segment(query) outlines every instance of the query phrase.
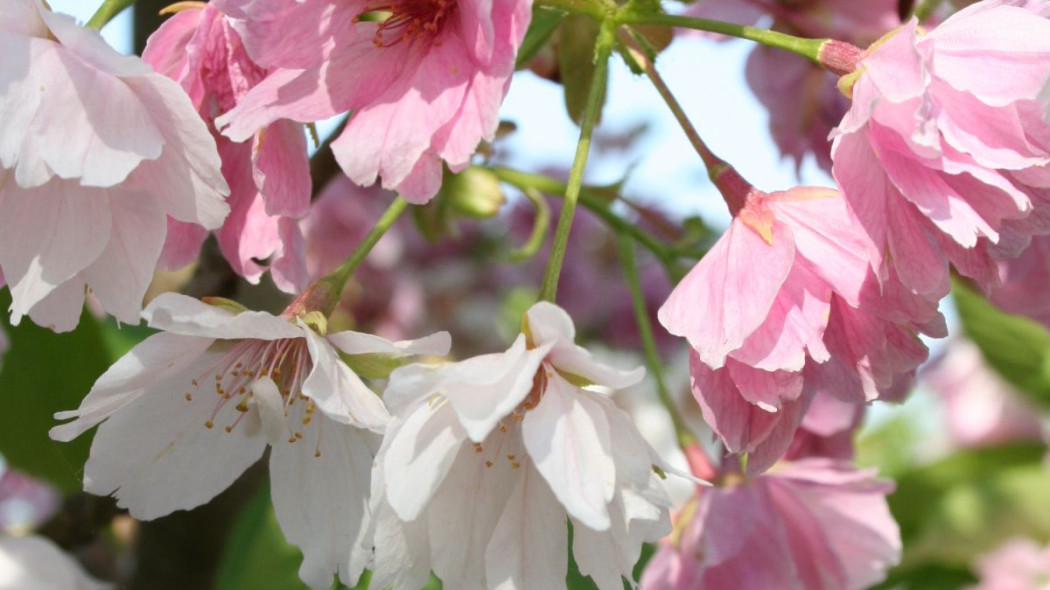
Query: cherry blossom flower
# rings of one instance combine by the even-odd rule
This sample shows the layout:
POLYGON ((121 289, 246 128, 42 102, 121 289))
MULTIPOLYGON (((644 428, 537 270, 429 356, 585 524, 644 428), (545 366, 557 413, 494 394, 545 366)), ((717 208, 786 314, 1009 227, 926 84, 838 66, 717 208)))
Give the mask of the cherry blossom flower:
POLYGON ((889 256, 904 285, 929 297, 940 298, 949 288, 948 263, 988 288, 999 280, 992 250, 993 245, 1024 244, 1024 236, 1048 230, 1050 127, 1042 117, 1037 97, 1050 72, 1050 4, 1032 0, 985 0, 960 11, 923 35, 914 20, 885 37, 862 54, 853 78, 843 80, 844 86, 851 84, 853 105, 834 133, 833 173, 847 200, 873 241, 889 256))
POLYGON ((21 534, 36 528, 53 515, 59 508, 61 498, 56 490, 45 483, 7 466, 0 459, 0 534, 21 534))
POLYGON ((367 187, 381 177, 383 187, 394 190, 413 203, 424 203, 434 196, 442 181, 442 161, 453 171, 465 170, 480 140, 492 141, 498 124, 498 110, 509 85, 517 51, 532 16, 529 0, 482 1, 478 0, 397 0, 391 3, 368 0, 309 0, 301 3, 278 0, 221 0, 215 4, 232 18, 250 56, 271 73, 230 111, 217 120, 227 135, 238 142, 282 117, 309 123, 352 110, 348 125, 331 147, 341 167, 353 181, 367 187), (390 12, 390 16, 380 22, 367 17, 376 12, 390 12))
POLYGON ((434 368, 417 365, 395 370, 384 397, 395 415, 376 460, 372 502, 376 532, 376 558, 374 583, 378 587, 419 588, 432 570, 449 588, 563 588, 567 571, 567 519, 573 524, 573 552, 581 573, 591 576, 601 590, 620 590, 638 558, 642 542, 657 540, 669 531, 668 501, 652 469, 654 454, 627 417, 606 396, 579 384, 585 382, 619 390, 641 380, 644 370, 621 371, 595 361, 586 350, 573 344, 575 331, 569 315, 555 305, 541 301, 527 311, 524 331, 508 350, 434 368))
POLYGON ((96 580, 84 571, 74 559, 45 537, 33 535, 24 537, 8 536, 0 536, 0 590, 110 590, 114 585, 96 580))
POLYGON ((959 339, 952 342, 944 355, 924 369, 922 376, 924 383, 940 396, 944 404, 948 430, 953 441, 960 446, 990 446, 1017 440, 1041 440, 1042 430, 1038 413, 1019 393, 988 366, 980 351, 972 341, 959 339))
POLYGON ((1018 538, 1005 543, 994 551, 980 558, 975 566, 980 576, 980 584, 972 586, 968 590, 1045 590, 1047 582, 1050 578, 1050 548, 1042 546, 1030 539, 1018 538))
MULTIPOLYGON (((185 8, 161 25, 150 38, 143 53, 143 60, 181 85, 216 138, 224 175, 230 184, 230 216, 216 233, 220 248, 233 269, 253 283, 257 283, 266 268, 257 261, 270 260, 269 269, 276 285, 286 292, 297 292, 305 285, 306 277, 302 236, 295 219, 303 217, 309 209, 311 188, 305 136, 302 125, 285 120, 278 120, 260 130, 243 143, 234 143, 214 130, 214 119, 232 108, 255 85, 265 77, 267 71, 250 61, 238 36, 222 13, 211 4, 185 8)), ((198 226, 172 220, 162 262, 170 268, 182 267, 195 258, 207 233, 198 226)))
POLYGON ((228 486, 270 446, 271 491, 277 518, 288 540, 301 548, 305 557, 299 575, 311 587, 328 588, 336 571, 343 582, 352 586, 370 559, 370 546, 365 541, 369 518, 368 495, 373 446, 390 417, 379 398, 338 358, 336 348, 349 355, 445 354, 450 344, 447 333, 415 341, 393 342, 368 334, 345 332, 324 335, 310 315, 294 318, 247 311, 238 313, 174 293, 155 298, 143 313, 150 325, 163 331, 148 338, 119 360, 98 380, 78 410, 56 414, 58 419, 77 418, 51 430, 52 439, 68 441, 100 422, 84 472, 85 490, 98 495, 111 495, 136 518, 148 520, 205 503, 228 486))
POLYGON ((899 561, 901 549, 899 530, 888 509, 885 497, 894 488, 892 483, 874 479, 871 470, 858 470, 844 462, 825 459, 807 459, 788 464, 754 479, 741 481, 739 474, 727 478, 722 486, 700 489, 697 496, 679 513, 673 534, 661 546, 643 573, 641 586, 645 590, 673 590, 684 588, 711 590, 862 590, 882 581, 888 568, 899 561))
POLYGON ((0 48, 6 64, 0 73, 0 255, 0 266, 12 293, 11 318, 16 325, 26 314, 39 324, 61 331, 73 329, 79 319, 87 287, 91 289, 104 309, 122 321, 135 324, 166 236, 166 217, 211 228, 220 226, 229 209, 222 198, 230 191, 222 176, 215 144, 181 88, 135 57, 122 56, 107 45, 95 30, 79 28, 71 17, 50 12, 39 0, 11 0, 0 15, 0 48))
POLYGON ((1009 313, 1022 315, 1050 327, 1050 297, 1046 297, 1046 287, 1050 282, 1050 235, 1033 236, 1028 247, 1017 257, 999 262, 1000 285, 991 291, 989 299, 998 306, 1009 313))

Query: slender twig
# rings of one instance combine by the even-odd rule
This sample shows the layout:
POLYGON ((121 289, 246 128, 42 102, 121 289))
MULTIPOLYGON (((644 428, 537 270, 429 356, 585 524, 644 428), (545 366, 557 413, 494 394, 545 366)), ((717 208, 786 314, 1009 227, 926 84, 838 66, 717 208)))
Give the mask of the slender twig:
POLYGON ((105 0, 86 24, 87 27, 100 30, 111 20, 122 11, 133 4, 135 0, 105 0))

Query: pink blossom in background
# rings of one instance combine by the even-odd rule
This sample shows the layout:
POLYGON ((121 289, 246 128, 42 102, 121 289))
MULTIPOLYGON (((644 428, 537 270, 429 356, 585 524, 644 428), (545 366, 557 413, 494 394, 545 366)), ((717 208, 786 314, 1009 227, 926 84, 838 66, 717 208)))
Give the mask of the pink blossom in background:
POLYGON ((901 549, 899 530, 888 509, 885 498, 893 489, 893 483, 876 479, 872 470, 859 470, 844 462, 825 459, 809 459, 784 464, 776 470, 746 481, 737 474, 720 487, 700 488, 695 498, 678 515, 674 534, 664 540, 642 575, 642 590, 864 590, 884 579, 887 569, 900 561, 901 549))
POLYGON ((643 542, 656 540, 669 532, 668 500, 652 467, 657 458, 626 415, 606 395, 572 384, 564 376, 569 374, 616 391, 640 381, 644 369, 626 371, 603 364, 574 343, 575 329, 567 313, 551 303, 539 302, 527 311, 524 331, 505 352, 483 355, 436 367, 414 365, 394 370, 384 397, 394 415, 376 460, 372 504, 376 533, 375 586, 419 589, 433 571, 448 588, 563 588, 568 566, 567 519, 574 527, 572 551, 581 573, 590 576, 601 590, 621 590, 639 556, 643 542))
POLYGON ((847 200, 873 241, 887 254, 904 285, 929 298, 940 298, 948 291, 948 262, 987 288, 999 282, 992 249, 998 243, 1007 256, 1031 234, 1050 230, 1050 189, 1050 125, 1043 119, 1037 97, 1050 72, 1050 4, 1033 0, 985 0, 962 10, 923 35, 913 20, 869 49, 858 64, 859 75, 852 87, 853 105, 836 130, 833 149, 833 173, 847 200))
POLYGON ((1001 284, 990 292, 989 299, 1003 310, 1013 314, 1022 315, 1050 327, 1050 299, 1047 289, 1050 284, 1050 235, 1032 237, 1030 244, 1018 257, 999 262, 999 273, 1001 284))
POLYGON ((939 395, 944 404, 948 429, 955 443, 961 446, 990 446, 1018 440, 1041 440, 1042 430, 1037 410, 1026 402, 1024 398, 987 365, 980 350, 971 340, 957 339, 952 342, 943 356, 937 359, 922 371, 922 381, 939 395))
MULTIPOLYGON (((202 7, 183 9, 163 23, 150 37, 142 58, 161 73, 179 82, 216 138, 224 175, 230 184, 230 216, 216 233, 221 250, 235 272, 256 284, 268 266, 275 284, 285 292, 298 292, 306 283, 305 254, 297 219, 305 216, 310 206, 311 185, 305 135, 301 124, 279 119, 261 129, 242 143, 235 143, 217 133, 214 124, 215 118, 230 110, 266 75, 266 71, 250 60, 238 36, 222 13, 211 4, 202 7)), ((196 259, 207 231, 199 226, 170 220, 168 240, 161 261, 170 268, 178 268, 196 259)))
POLYGON ((215 4, 231 18, 252 58, 271 73, 232 110, 217 120, 228 136, 239 141, 281 118, 310 123, 353 110, 346 128, 331 147, 341 167, 353 181, 366 187, 381 179, 384 188, 396 191, 412 203, 424 203, 434 196, 441 184, 443 163, 455 172, 467 168, 479 142, 492 140, 498 124, 498 110, 509 85, 517 51, 531 18, 530 0, 397 0, 393 2, 316 0, 289 2, 281 0, 221 0, 215 4), (382 23, 362 20, 360 16, 380 9, 393 14, 382 23))
POLYGON ((971 587, 967 590, 1047 590, 1050 586, 1050 548, 1039 544, 1032 540, 1019 538, 1007 542, 994 551, 980 558, 975 565, 980 578, 980 584, 971 587))
MULTIPOLYGON (((831 146, 829 135, 849 109, 849 102, 836 87, 837 78, 804 58, 785 51, 757 45, 751 52, 746 65, 746 80, 756 97, 769 112, 772 137, 783 156, 791 158, 799 169, 807 154, 812 154, 821 168, 831 170, 831 146)), ((745 25, 765 25, 764 20, 772 18, 770 28, 793 35, 812 38, 833 38, 865 46, 901 24, 896 0, 807 0, 789 3, 776 0, 704 0, 691 4, 684 13, 691 16, 727 21, 745 25)))
POLYGON ((68 16, 51 12, 37 0, 10 0, 0 15, 0 51, 6 58, 0 74, 0 267, 12 292, 11 319, 16 324, 27 314, 37 323, 61 332, 77 326, 87 288, 91 289, 104 309, 122 322, 137 323, 144 293, 151 279, 165 239, 167 217, 209 228, 219 227, 230 209, 223 200, 230 190, 222 176, 215 144, 182 89, 135 57, 123 56, 107 46, 96 30, 81 28, 68 16))
POLYGON ((418 354, 447 354, 450 344, 447 332, 414 341, 392 342, 373 335, 347 331, 321 335, 303 319, 246 311, 239 313, 168 292, 154 299, 143 313, 150 326, 162 330, 140 343, 102 375, 77 410, 56 413, 56 419, 75 419, 50 430, 53 440, 69 441, 100 423, 83 473, 86 492, 113 497, 137 519, 149 520, 204 504, 225 489, 269 448, 271 490, 276 518, 288 540, 304 552, 299 577, 312 588, 330 588, 336 573, 342 582, 353 587, 370 560, 368 496, 374 448, 390 417, 381 400, 340 359, 336 349, 347 355, 375 354, 396 357, 418 354))
POLYGON ((61 497, 55 489, 46 483, 0 463, 0 534, 23 534, 39 527, 57 511, 61 503, 61 497))

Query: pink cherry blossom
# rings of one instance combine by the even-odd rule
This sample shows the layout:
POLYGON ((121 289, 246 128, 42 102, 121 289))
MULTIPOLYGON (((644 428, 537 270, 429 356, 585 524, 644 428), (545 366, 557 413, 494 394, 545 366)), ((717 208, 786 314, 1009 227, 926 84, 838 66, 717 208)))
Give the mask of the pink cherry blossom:
POLYGON ((86 288, 90 288, 104 309, 122 321, 135 324, 165 238, 167 217, 212 228, 220 226, 229 209, 222 199, 229 191, 222 174, 215 144, 181 88, 135 57, 122 56, 107 45, 95 30, 80 28, 69 16, 53 13, 38 0, 11 0, 0 15, 0 51, 6 58, 0 76, 0 259, 0 266, 12 293, 11 319, 16 325, 25 315, 58 331, 73 329, 79 319, 86 288))
POLYGON ((1048 230, 1050 127, 1042 117, 1037 95, 1050 75, 1050 4, 1026 0, 985 0, 960 11, 923 35, 914 20, 888 35, 862 55, 852 87, 853 106, 835 131, 832 173, 871 239, 887 254, 904 285, 933 299, 948 291, 948 263, 988 288, 999 280, 991 246, 1023 243, 1024 236, 1048 230))
POLYGON ((396 191, 412 203, 424 203, 434 196, 441 183, 443 162, 455 172, 467 168, 480 140, 492 140, 498 124, 498 110, 510 82, 517 51, 531 18, 531 3, 527 0, 399 0, 394 2, 315 0, 294 3, 281 0, 221 0, 215 4, 232 18, 250 56, 271 73, 239 102, 236 108, 217 120, 233 140, 242 140, 281 117, 309 123, 352 110, 348 125, 331 147, 341 167, 354 182, 367 186, 381 178, 383 187, 396 191), (360 18, 377 10, 392 13, 381 22, 360 18))
MULTIPOLYGON (((168 20, 151 36, 142 59, 181 85, 216 138, 224 175, 230 183, 231 194, 228 200, 232 210, 224 225, 216 232, 220 248, 233 270, 256 284, 266 268, 257 261, 268 260, 274 283, 283 290, 296 293, 305 285, 306 277, 302 236, 295 220, 304 216, 309 208, 311 188, 304 131, 301 125, 285 120, 278 120, 261 129, 243 143, 235 143, 215 131, 214 119, 233 108, 266 75, 266 71, 250 60, 238 36, 222 13, 211 4, 199 8, 186 8, 168 20)), ((195 259, 206 233, 201 227, 172 220, 162 261, 167 267, 177 268, 195 259)))
POLYGON ((1030 539, 1018 538, 1005 543, 994 551, 982 557, 977 561, 976 568, 980 576, 980 584, 971 587, 967 590, 1046 590, 1047 582, 1050 578, 1050 548, 1041 545, 1030 539))
POLYGON ((56 490, 44 482, 31 477, 6 465, 0 464, 0 534, 23 534, 40 526, 59 509, 61 498, 56 490))
POLYGON ((976 446, 995 445, 1016 440, 1041 440, 1042 431, 1038 413, 1024 398, 988 366, 977 346, 970 340, 954 340, 944 355, 923 370, 922 379, 943 400, 949 433, 956 444, 962 446, 976 446))
POLYGON ((416 588, 424 585, 432 569, 448 588, 563 588, 569 548, 566 521, 571 521, 574 532, 572 550, 581 573, 590 576, 601 590, 620 590, 638 558, 643 542, 657 540, 670 530, 667 509, 669 503, 652 469, 655 455, 625 414, 601 393, 574 383, 582 381, 618 390, 641 380, 644 370, 622 371, 602 364, 574 343, 575 329, 568 315, 555 305, 541 301, 526 312, 526 329, 508 350, 437 367, 411 366, 394 371, 384 397, 395 414, 376 460, 372 502, 376 535, 375 587, 416 588))
POLYGON ((324 335, 302 319, 246 311, 239 313, 174 293, 156 298, 143 313, 150 326, 161 329, 122 357, 98 380, 78 410, 56 414, 59 419, 76 418, 51 430, 52 439, 68 441, 101 422, 84 469, 85 491, 112 496, 136 518, 148 520, 205 503, 227 487, 270 446, 271 491, 277 519, 288 540, 304 551, 300 577, 313 588, 329 588, 336 572, 345 584, 353 586, 370 559, 368 492, 374 448, 390 417, 379 398, 339 358, 336 348, 349 355, 446 354, 450 343, 446 332, 416 341, 391 342, 376 336, 348 331, 324 335))
POLYGON ((64 552, 53 541, 42 536, 33 535, 24 537, 8 536, 0 536, 0 590, 110 590, 115 586, 100 581, 89 575, 72 556, 64 552))
POLYGON ((894 484, 874 479, 872 470, 857 470, 844 462, 825 459, 805 459, 747 481, 729 478, 722 487, 703 488, 678 516, 674 534, 662 544, 642 575, 642 590, 743 590, 863 590, 883 580, 887 569, 899 561, 901 549, 899 532, 884 500, 894 484))

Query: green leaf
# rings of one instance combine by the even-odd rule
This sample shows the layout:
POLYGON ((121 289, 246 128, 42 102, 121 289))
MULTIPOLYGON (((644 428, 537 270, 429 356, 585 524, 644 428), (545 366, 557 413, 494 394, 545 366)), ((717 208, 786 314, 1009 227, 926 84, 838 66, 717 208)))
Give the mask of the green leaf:
MULTIPOLYGON (((973 558, 993 549, 1006 540, 1016 536, 1050 539, 1050 511, 1046 507, 1046 499, 1050 497, 1050 473, 1043 464, 1044 445, 1029 444, 961 451, 932 465, 911 472, 899 478, 896 492, 889 497, 890 508, 900 527, 905 549, 902 564, 891 573, 891 578, 899 581, 940 569, 966 571, 973 558)), ((942 587, 911 582, 905 587, 921 589, 942 587)))
POLYGON ((977 345, 990 365, 1005 379, 1014 386, 1031 401, 1045 409, 1050 410, 1050 333, 1040 324, 1026 318, 1007 314, 970 289, 957 282, 953 288, 954 297, 965 332, 977 345))
POLYGON ((516 61, 516 68, 523 67, 536 56, 552 36, 564 17, 563 13, 542 7, 534 6, 532 10, 532 19, 528 30, 519 49, 516 61))
POLYGON ((301 552, 286 541, 274 515, 268 486, 264 484, 241 511, 231 531, 225 552, 217 573, 215 590, 306 590, 307 586, 298 578, 298 570, 301 563, 301 552))
MULTIPOLYGON (((3 368, 0 377, 0 452, 11 465, 48 481, 64 492, 80 490, 82 471, 90 446, 91 434, 86 434, 69 443, 52 441, 48 436, 48 430, 59 423, 53 418, 54 412, 76 409, 95 381, 106 369, 112 360, 96 319, 85 311, 76 330, 60 335, 35 325, 26 317, 17 328, 6 325, 6 313, 0 321, 9 335, 11 347, 3 359, 3 368)), ((5 290, 0 293, 0 309, 8 309, 11 295, 5 290)))
POLYGON ((581 15, 571 15, 564 18, 560 31, 559 70, 562 84, 564 88, 566 108, 571 119, 578 125, 581 121, 594 75, 595 65, 595 49, 600 25, 589 17, 581 15))

